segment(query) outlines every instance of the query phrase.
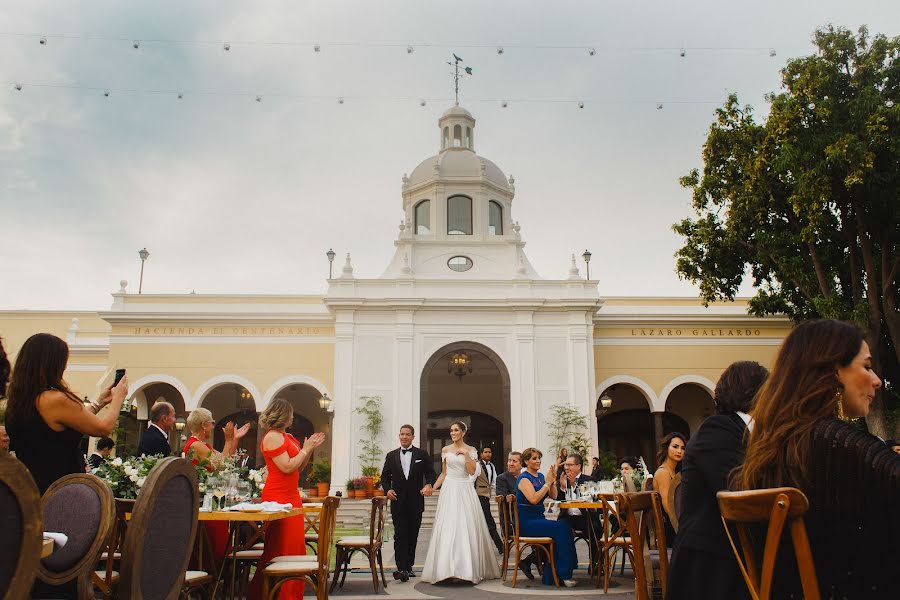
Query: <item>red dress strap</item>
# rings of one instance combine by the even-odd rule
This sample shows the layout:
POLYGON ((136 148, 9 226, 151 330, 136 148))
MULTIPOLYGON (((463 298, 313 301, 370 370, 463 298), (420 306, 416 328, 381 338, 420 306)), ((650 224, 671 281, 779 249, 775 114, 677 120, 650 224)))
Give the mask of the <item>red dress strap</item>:
POLYGON ((276 448, 271 450, 264 449, 263 444, 260 445, 260 450, 265 457, 273 458, 287 451, 290 455, 291 439, 296 443, 296 441, 289 433, 283 433, 284 439, 283 444, 276 448))

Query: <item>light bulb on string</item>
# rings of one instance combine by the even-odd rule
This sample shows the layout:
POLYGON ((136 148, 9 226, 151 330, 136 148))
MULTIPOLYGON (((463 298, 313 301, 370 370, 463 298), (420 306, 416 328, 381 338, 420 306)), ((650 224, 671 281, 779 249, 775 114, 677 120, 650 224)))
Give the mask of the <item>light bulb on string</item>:
POLYGON ((223 50, 227 52, 228 51, 230 51, 231 47, 230 43, 226 42, 223 45, 223 50))
POLYGON ((132 47, 135 49, 139 49, 140 47, 140 42, 136 40, 136 41, 133 42, 132 47))
POLYGON ((103 93, 104 97, 108 97, 107 98, 110 96, 110 92, 109 90, 105 90, 103 93))
POLYGON ((47 45, 47 38, 45 37, 41 37, 39 41, 40 45, 47 45))
POLYGON ((14 89, 17 91, 21 91, 23 86, 19 83, 17 83, 14 85, 14 89))
POLYGON ((504 101, 501 102, 501 107, 503 108, 507 108, 508 104, 508 102, 504 100, 504 101))
POLYGON ((774 48, 770 48, 768 53, 770 57, 775 57, 777 54, 776 50, 774 48))
POLYGON ((661 103, 657 103, 656 108, 658 110, 662 110, 663 108, 663 104, 661 103))
POLYGON ((680 50, 679 54, 682 58, 686 56, 686 50, 682 47, 680 50))
POLYGON ((424 99, 420 99, 419 101, 419 105, 422 107, 426 106, 426 100, 424 99))
POLYGON ((184 95, 183 93, 178 93, 177 95, 177 99, 183 99, 184 95))
POLYGON ((496 51, 498 55, 500 55, 504 54, 505 51, 503 47, 501 46, 502 47, 498 47, 496 51))
POLYGON ((596 49, 594 48, 589 48, 588 50, 588 54, 591 56, 595 56, 596 52, 596 49))
POLYGON ((316 43, 313 47, 314 52, 318 53, 321 51, 321 47, 320 44, 316 43))
POLYGON ((343 97, 339 97, 337 100, 337 103, 343 105, 344 103, 344 99, 343 97))
POLYGON ((258 95, 255 97, 255 101, 258 102, 258 103, 262 101, 262 96, 258 95))
POLYGON ((415 51, 414 50, 413 46, 409 45, 406 48, 406 49, 407 54, 411 54, 415 51))
POLYGON ((578 101, 577 105, 579 109, 583 109, 585 105, 586 104, 582 101, 578 101))

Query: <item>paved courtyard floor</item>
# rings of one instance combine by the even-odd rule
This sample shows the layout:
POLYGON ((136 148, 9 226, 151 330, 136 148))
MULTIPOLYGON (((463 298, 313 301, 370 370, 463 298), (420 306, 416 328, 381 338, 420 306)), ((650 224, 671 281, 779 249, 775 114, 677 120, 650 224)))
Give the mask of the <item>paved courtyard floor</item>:
MULTIPOLYGON (((389 583, 386 590, 379 587, 379 592, 375 595, 367 561, 361 557, 352 561, 354 569, 347 577, 344 586, 333 593, 334 598, 363 599, 389 597, 401 599, 448 598, 471 600, 545 596, 559 598, 597 598, 608 597, 612 600, 632 600, 634 596, 633 580, 630 569, 626 567, 624 576, 613 578, 614 585, 605 596, 602 589, 596 589, 596 578, 588 576, 585 563, 588 551, 584 542, 578 541, 577 550, 582 563, 575 572, 575 579, 579 585, 573 588, 557 588, 542 585, 539 580, 529 581, 520 572, 515 589, 511 586, 512 572, 508 574, 506 583, 501 579, 482 582, 477 585, 460 582, 433 585, 425 583, 418 577, 404 583, 392 580, 394 565, 392 541, 386 541, 383 548, 385 573, 389 583)), ((431 529, 422 529, 418 540, 415 570, 419 576, 426 556, 431 533, 431 529)))

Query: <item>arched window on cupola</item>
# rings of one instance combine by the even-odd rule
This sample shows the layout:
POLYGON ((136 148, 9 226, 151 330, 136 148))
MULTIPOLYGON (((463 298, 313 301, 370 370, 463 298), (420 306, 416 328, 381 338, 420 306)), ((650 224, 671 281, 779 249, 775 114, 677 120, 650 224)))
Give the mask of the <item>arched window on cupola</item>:
POLYGON ((442 149, 445 149, 449 147, 449 127, 443 127, 442 149))
POLYGON ((489 201, 489 224, 488 231, 489 235, 503 235, 503 209, 501 204, 494 200, 489 201))
POLYGON ((471 129, 470 127, 466 127, 465 142, 465 147, 469 149, 472 149, 471 137, 471 129))
POLYGON ((472 235, 472 201, 470 197, 458 195, 460 196, 452 196, 447 199, 447 231, 448 235, 472 235))
POLYGON ((462 147, 462 125, 454 125, 454 136, 453 143, 454 147, 462 147))
POLYGON ((414 213, 415 219, 415 233, 418 235, 426 235, 431 233, 430 224, 430 200, 421 200, 415 207, 414 213))

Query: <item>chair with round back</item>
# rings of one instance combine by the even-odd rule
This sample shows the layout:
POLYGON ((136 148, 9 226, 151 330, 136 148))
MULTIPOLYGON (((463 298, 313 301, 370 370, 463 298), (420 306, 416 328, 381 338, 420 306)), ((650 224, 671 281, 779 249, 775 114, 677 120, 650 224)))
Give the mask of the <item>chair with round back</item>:
POLYGON ((133 600, 153 599, 172 600, 178 598, 184 582, 191 551, 198 526, 199 495, 196 469, 185 459, 170 457, 160 460, 149 474, 137 498, 122 549, 121 576, 118 590, 119 596, 133 600))
POLYGON ((41 500, 44 530, 63 533, 68 537, 67 544, 42 560, 38 569, 38 578, 49 585, 60 585, 73 580, 77 581, 79 597, 85 598, 92 597, 92 585, 90 577, 102 548, 106 542, 114 517, 114 504, 112 491, 106 483, 97 477, 89 474, 70 474, 59 479, 46 490, 41 500))
POLYGON ((25 466, 6 452, 0 451, 0 546, 5 550, 0 553, 0 590, 4 590, 0 595, 3 600, 17 600, 30 597, 30 593, 40 559, 42 544, 42 517, 40 509, 40 495, 36 484, 25 466))

